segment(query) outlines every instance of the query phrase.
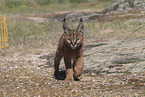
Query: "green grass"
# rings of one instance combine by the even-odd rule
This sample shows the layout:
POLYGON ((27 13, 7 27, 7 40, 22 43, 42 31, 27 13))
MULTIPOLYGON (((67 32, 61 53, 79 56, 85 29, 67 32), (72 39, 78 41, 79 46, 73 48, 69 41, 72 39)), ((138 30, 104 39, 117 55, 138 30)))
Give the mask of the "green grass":
MULTIPOLYGON (((109 40, 121 40, 125 38, 130 33, 134 30, 142 25, 144 25, 144 22, 142 20, 136 19, 131 20, 133 19, 126 21, 118 21, 102 22, 90 22, 86 24, 87 33, 86 34, 86 38, 92 40, 96 41, 109 40)), ((140 30, 138 34, 138 32, 129 37, 128 39, 133 39, 137 38, 144 37, 145 35, 143 31, 145 28, 144 28, 140 30)))
POLYGON ((40 46, 40 44, 44 44, 45 43, 49 45, 49 44, 54 45, 56 45, 56 42, 52 41, 57 38, 58 38, 59 35, 60 37, 61 31, 62 33, 61 29, 59 29, 61 24, 59 23, 53 23, 53 22, 49 24, 50 23, 37 23, 29 21, 22 21, 8 20, 7 25, 8 23, 9 35, 9 44, 10 46, 14 46, 23 45, 21 44, 28 46, 40 46))

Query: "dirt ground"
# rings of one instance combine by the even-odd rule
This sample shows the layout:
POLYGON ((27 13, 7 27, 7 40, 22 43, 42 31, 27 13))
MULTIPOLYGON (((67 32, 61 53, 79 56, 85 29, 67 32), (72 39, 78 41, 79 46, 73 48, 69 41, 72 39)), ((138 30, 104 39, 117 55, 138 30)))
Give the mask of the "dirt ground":
MULTIPOLYGON (((84 56, 85 62, 84 60, 85 65, 84 69, 83 78, 79 81, 75 81, 71 83, 66 83, 63 78, 59 80, 53 78, 52 73, 53 62, 54 52, 50 52, 46 49, 39 49, 27 50, 27 54, 21 51, 15 52, 13 54, 9 54, 9 56, 1 56, 0 60, 1 64, 0 73, 1 71, 0 84, 1 86, 0 91, 0 95, 5 97, 12 96, 38 96, 42 97, 51 96, 49 97, 56 96, 89 96, 127 96, 138 96, 142 97, 145 96, 145 79, 144 66, 145 62, 144 55, 144 44, 145 40, 143 37, 142 39, 134 40, 127 41, 126 43, 122 44, 120 48, 114 52, 110 58, 107 57, 112 53, 112 49, 115 49, 116 44, 121 41, 111 41, 103 43, 97 43, 89 44, 84 46, 84 56), (108 62, 104 63, 107 58, 108 62), (131 45, 135 43, 137 45, 131 45), (32 51, 34 53, 28 53, 32 51)), ((64 64, 62 60, 60 69, 64 71, 64 64)), ((62 72, 62 77, 63 75, 65 79, 65 72, 62 72)))

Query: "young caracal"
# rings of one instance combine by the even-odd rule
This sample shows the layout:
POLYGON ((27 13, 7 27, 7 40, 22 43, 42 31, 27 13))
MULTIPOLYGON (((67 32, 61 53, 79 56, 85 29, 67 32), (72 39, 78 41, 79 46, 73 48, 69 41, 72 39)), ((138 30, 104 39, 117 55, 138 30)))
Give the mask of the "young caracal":
POLYGON ((57 77, 59 72, 59 65, 62 58, 63 56, 64 58, 64 59, 66 70, 66 77, 65 81, 73 81, 75 77, 76 78, 77 78, 82 75, 84 65, 83 58, 83 50, 84 30, 83 20, 81 18, 79 24, 77 28, 78 29, 71 29, 67 26, 65 18, 64 17, 63 24, 63 28, 64 32, 62 36, 60 38, 58 43, 58 47, 56 53, 54 61, 54 66, 53 73, 55 77, 57 77), (73 66, 73 70, 72 68, 73 66))

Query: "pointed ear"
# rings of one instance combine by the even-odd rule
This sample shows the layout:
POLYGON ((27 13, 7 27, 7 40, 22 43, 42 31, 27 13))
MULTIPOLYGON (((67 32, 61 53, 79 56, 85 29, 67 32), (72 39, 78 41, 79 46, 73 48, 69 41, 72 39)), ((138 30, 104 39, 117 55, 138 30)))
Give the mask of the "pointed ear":
POLYGON ((68 26, 67 28, 66 19, 64 17, 63 24, 63 29, 65 34, 69 33, 70 30, 68 26))
POLYGON ((84 33, 84 29, 83 20, 84 19, 80 18, 79 26, 77 28, 78 33, 83 34, 84 34, 83 31, 84 33))

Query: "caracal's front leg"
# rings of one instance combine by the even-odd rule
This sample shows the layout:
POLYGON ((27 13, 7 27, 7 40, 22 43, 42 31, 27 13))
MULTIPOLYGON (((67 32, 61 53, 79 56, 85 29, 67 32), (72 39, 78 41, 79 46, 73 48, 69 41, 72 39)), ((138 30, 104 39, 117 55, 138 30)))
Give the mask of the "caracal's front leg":
POLYGON ((84 64, 83 61, 83 55, 79 57, 80 58, 74 59, 73 65, 74 71, 74 77, 77 78, 82 75, 83 71, 84 64))
POLYGON ((57 51, 55 56, 54 63, 53 75, 56 77, 57 77, 59 72, 59 68, 60 62, 63 56, 63 55, 58 52, 60 51, 57 51))
POLYGON ((71 67, 71 58, 67 57, 64 57, 64 59, 66 70, 66 77, 65 81, 72 82, 74 80, 73 75, 73 71, 71 67))

